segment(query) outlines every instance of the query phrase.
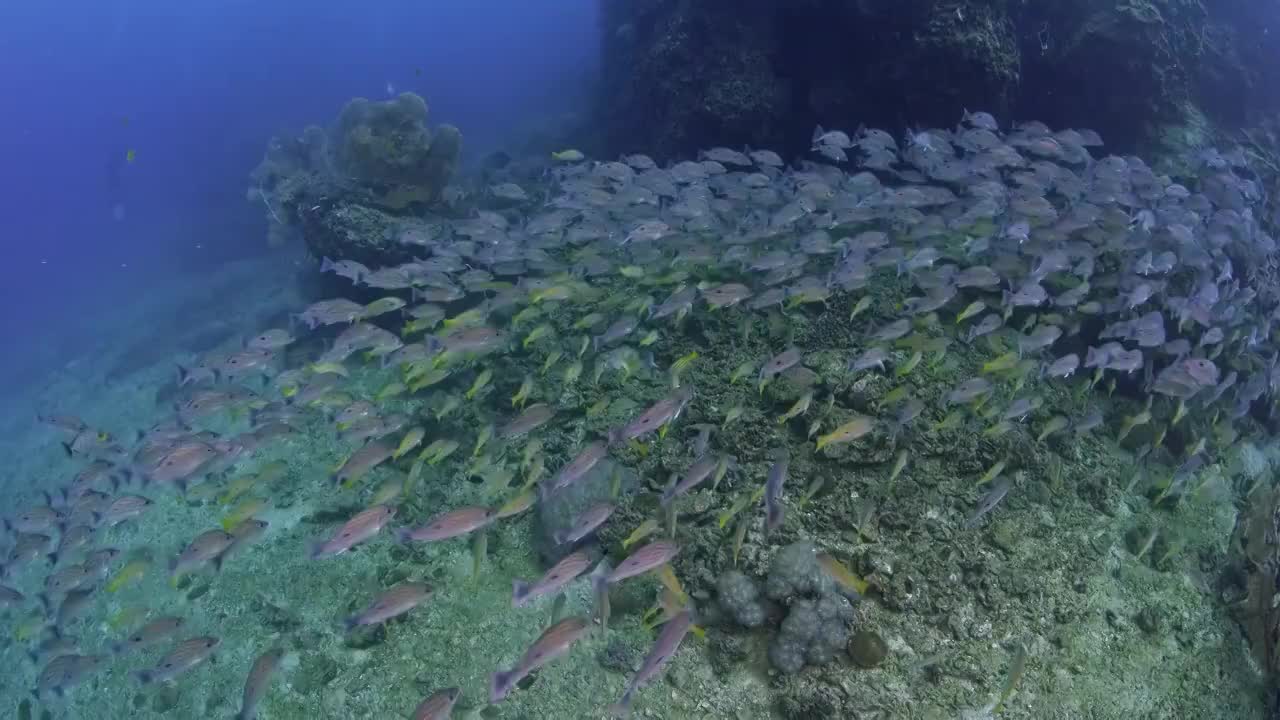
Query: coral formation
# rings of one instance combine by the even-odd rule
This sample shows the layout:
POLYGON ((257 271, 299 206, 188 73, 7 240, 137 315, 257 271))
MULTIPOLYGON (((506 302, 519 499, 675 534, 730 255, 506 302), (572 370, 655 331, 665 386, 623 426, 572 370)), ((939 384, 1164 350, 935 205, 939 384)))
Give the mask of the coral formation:
POLYGON ((769 648, 769 658, 773 665, 784 673, 797 673, 807 665, 821 665, 831 662, 840 651, 844 649, 849 637, 849 627, 853 619, 853 609, 848 600, 842 596, 832 593, 825 593, 814 599, 797 599, 791 603, 789 612, 769 648))
POLYGON ((788 606, 788 612, 769 648, 768 655, 772 665, 786 673, 796 673, 806 665, 820 665, 828 663, 845 647, 849 637, 849 628, 853 620, 853 609, 848 599, 834 591, 834 584, 818 563, 813 545, 807 542, 797 542, 782 548, 775 556, 765 583, 767 597, 788 606))
POLYGON ((716 583, 716 595, 719 605, 739 624, 745 627, 758 627, 765 621, 766 609, 759 596, 759 589, 751 579, 737 570, 728 570, 719 577, 716 583))
POLYGON ((262 205, 268 224, 268 243, 275 246, 300 233, 314 255, 382 262, 411 256, 411 246, 400 239, 417 220, 402 218, 416 210, 436 206, 458 164, 462 141, 461 132, 448 124, 429 130, 427 104, 418 94, 406 93, 384 102, 355 98, 344 107, 331 131, 310 125, 298 137, 280 136, 272 138, 260 164, 253 170, 247 196, 250 202, 262 205))

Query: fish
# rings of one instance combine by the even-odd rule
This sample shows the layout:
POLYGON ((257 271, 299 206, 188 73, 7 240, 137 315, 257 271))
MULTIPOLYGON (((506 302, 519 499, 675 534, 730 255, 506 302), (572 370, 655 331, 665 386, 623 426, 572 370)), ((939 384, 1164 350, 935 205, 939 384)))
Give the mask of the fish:
POLYGON ((967 404, 992 391, 991 382, 981 378, 971 378, 952 388, 945 397, 947 404, 967 404))
POLYGON ((1002 501, 1012 486, 1012 480, 1007 477, 1001 477, 995 482, 990 490, 980 499, 976 508, 966 519, 964 523, 965 528, 975 527, 982 519, 1002 501))
POLYGON ((815 557, 819 566, 844 590, 852 593, 858 598, 865 597, 870 586, 869 582, 854 573, 838 560, 826 552, 818 552, 815 557))
POLYGON ((609 707, 608 711, 615 717, 625 717, 630 714, 632 701, 636 692, 658 675, 675 654, 684 638, 694 626, 692 612, 686 609, 679 612, 662 626, 662 630, 637 672, 629 682, 619 702, 609 707))
POLYGON ((309 555, 313 560, 343 554, 353 547, 374 537, 395 517, 397 510, 393 505, 374 505, 356 514, 342 526, 327 540, 314 543, 310 546, 309 555))
POLYGON ((222 642, 217 638, 209 636, 201 636, 182 641, 163 657, 153 669, 134 672, 133 676, 140 684, 147 685, 158 682, 168 682, 200 665, 211 657, 222 642))
POLYGON ((436 692, 423 700, 414 711, 411 720, 450 720, 453 708, 461 695, 460 688, 450 687, 436 692))
POLYGON ((392 587, 372 601, 364 610, 349 617, 344 620, 344 628, 348 633, 358 627, 380 624, 406 613, 420 605, 434 594, 431 586, 421 583, 405 582, 392 587))
POLYGON ((613 503, 603 502, 591 506, 577 515, 568 529, 554 532, 552 538, 557 545, 577 542, 592 532, 606 521, 617 507, 613 503))
POLYGON ((675 498, 688 492, 712 476, 719 463, 719 458, 713 454, 705 454, 696 460, 686 471, 683 477, 677 482, 672 483, 662 494, 660 498, 660 504, 665 507, 671 503, 675 498))
POLYGON ((526 435, 550 421, 555 416, 555 410, 546 404, 536 404, 530 406, 517 416, 498 429, 498 437, 509 440, 526 435))
POLYGON ((539 637, 527 650, 515 666, 507 670, 500 670, 492 674, 490 679, 489 703, 495 704, 505 699, 522 679, 547 663, 569 652, 573 645, 590 631, 592 625, 582 617, 572 616, 556 623, 543 632, 539 637))
POLYGON ((234 527, 257 514, 268 507, 267 501, 257 498, 251 498, 238 505, 234 508, 220 520, 220 524, 224 530, 229 531, 234 527))
POLYGON ((820 451, 827 446, 841 444, 853 441, 869 433, 874 427, 874 420, 869 417, 857 415, 831 432, 819 437, 816 442, 815 451, 820 451))
POLYGON ((235 538, 223 530, 217 529, 204 532, 192 540, 183 551, 170 562, 169 567, 171 578, 175 579, 182 575, 206 564, 210 564, 216 571, 221 569, 223 552, 231 545, 235 538))
POLYGON ((800 351, 796 348, 789 348, 768 360, 759 370, 758 381, 766 382, 789 369, 798 365, 802 359, 800 351))
POLYGON ((603 441, 596 441, 586 446, 567 464, 563 467, 549 483, 544 483, 539 486, 539 494, 543 497, 569 486, 578 481, 588 473, 603 459, 609 454, 609 444, 603 441))
POLYGON ((44 665, 37 677, 34 694, 37 699, 43 699, 48 696, 62 697, 72 688, 86 679, 101 668, 105 661, 105 657, 97 655, 83 655, 71 653, 57 656, 44 665))
POLYGON ((496 510, 478 506, 469 506, 456 509, 436 516, 425 525, 415 529, 403 528, 396 534, 400 543, 415 542, 433 542, 453 538, 486 528, 496 520, 496 510))
POLYGON ((668 425, 678 419, 681 414, 693 397, 693 390, 684 386, 649 408, 627 425, 610 431, 609 436, 609 444, 614 445, 630 440, 635 440, 668 425))
POLYGON ((236 720, 255 720, 257 716, 257 707, 269 688, 272 680, 284 657, 284 650, 272 649, 265 652, 257 658, 251 667, 246 680, 243 692, 241 707, 236 716, 236 720))
POLYGON ((669 562, 679 553, 679 545, 670 540, 657 540, 636 550, 620 563, 616 569, 593 576, 593 583, 598 593, 608 586, 653 570, 669 562))
POLYGON ((151 566, 151 562, 143 558, 139 558, 131 561, 119 570, 105 586, 105 590, 109 593, 116 593, 126 586, 141 578, 151 566))
POLYGON ((512 603, 514 607, 523 607, 537 597, 555 594, 586 571, 592 563, 591 557, 585 550, 579 550, 564 557, 545 573, 542 578, 532 583, 518 579, 513 581, 512 603))
POLYGON ((351 454, 338 469, 331 478, 331 482, 335 485, 348 485, 359 479, 376 467, 394 456, 396 449, 388 444, 378 440, 371 440, 362 447, 351 454))
POLYGON ((782 504, 782 493, 784 484, 787 478, 789 466, 789 455, 784 448, 773 452, 775 460, 770 469, 765 485, 764 499, 766 510, 766 529, 772 532, 780 528, 783 522, 785 509, 782 504))
POLYGON ((425 430, 420 427, 416 427, 409 430, 402 438, 392 455, 390 459, 397 460, 418 447, 425 436, 425 430))

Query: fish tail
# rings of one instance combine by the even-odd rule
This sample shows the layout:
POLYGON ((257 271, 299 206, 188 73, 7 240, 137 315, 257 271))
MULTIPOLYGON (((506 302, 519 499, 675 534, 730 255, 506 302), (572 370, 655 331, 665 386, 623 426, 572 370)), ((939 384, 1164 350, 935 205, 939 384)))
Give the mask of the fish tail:
POLYGON ((399 528, 396 532, 395 539, 398 544, 409 544, 413 539, 412 534, 413 536, 412 530, 408 528, 399 528))
POLYGON ((608 582, 608 577, 612 569, 607 560, 602 560, 592 572, 590 576, 590 580, 594 591, 598 596, 607 592, 608 582))
POLYGON ((324 541, 314 541, 309 544, 307 553, 309 558, 313 560, 321 558, 323 555, 324 545, 324 541))
POLYGON ((490 703, 497 703, 506 697, 509 693, 514 683, 515 675, 515 670, 511 671, 499 671, 492 674, 490 680, 490 703))
POLYGON ((527 582, 517 579, 513 583, 512 602, 514 607, 521 607, 528 601, 531 591, 531 585, 527 582))
POLYGON ((322 262, 320 272, 328 272, 335 269, 335 263, 329 258, 326 256, 322 258, 322 262))
POLYGON ((632 711, 631 707, 632 689, 628 688, 619 702, 608 706, 607 711, 613 718, 626 718, 630 716, 632 711))

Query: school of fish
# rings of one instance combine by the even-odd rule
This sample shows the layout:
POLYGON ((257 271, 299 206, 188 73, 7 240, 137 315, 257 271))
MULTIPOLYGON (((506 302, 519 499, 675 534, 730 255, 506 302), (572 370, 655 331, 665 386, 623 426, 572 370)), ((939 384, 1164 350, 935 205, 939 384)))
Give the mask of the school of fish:
MULTIPOLYGON (((737 448, 717 447, 719 435, 778 378, 814 374, 805 351, 788 343, 739 365, 728 348, 708 343, 676 358, 667 343, 701 318, 742 328, 773 313, 840 322, 846 363, 776 418, 801 447, 836 464, 842 447, 880 433, 899 446, 890 482, 909 464, 914 432, 1026 433, 1043 443, 1055 434, 1115 427, 1120 441, 1145 427, 1136 455, 1177 467, 1160 496, 1183 493, 1206 458, 1222 453, 1269 414, 1280 382, 1275 242, 1262 227, 1276 217, 1242 150, 1208 150, 1192 159, 1196 176, 1177 183, 1135 157, 1101 156, 1098 134, 1029 122, 1007 129, 986 113, 967 113, 957 128, 913 131, 900 141, 882 130, 815 130, 811 157, 788 163, 772 151, 717 148, 663 168, 643 154, 594 163, 575 150, 555 154, 539 188, 503 183, 481 190, 495 204, 468 217, 404 227, 402 264, 371 268, 349 259, 321 261, 369 303, 337 296, 299 309, 290 327, 266 328, 234 349, 209 353, 180 368, 173 415, 127 439, 65 414, 37 418, 82 468, 34 504, 5 516, 0 606, 39 609, 41 622, 11 631, 40 664, 34 691, 41 700, 65 695, 110 663, 134 663, 137 683, 180 682, 219 651, 220 638, 185 634, 183 618, 161 617, 125 633, 106 654, 78 647, 71 632, 90 620, 95 594, 108 593, 149 571, 132 550, 102 541, 117 525, 147 522, 159 492, 214 496, 225 515, 172 551, 169 574, 211 573, 272 536, 259 515, 270 504, 271 466, 244 473, 258 451, 320 419, 352 451, 317 487, 353 493, 381 467, 402 472, 371 491, 368 505, 311 545, 308 562, 342 562, 353 547, 368 542, 428 543, 468 536, 482 557, 486 530, 569 488, 618 451, 663 441, 692 408, 709 422, 696 426, 689 466, 671 478, 661 496, 662 518, 638 527, 625 544, 639 546, 614 565, 580 550, 624 499, 592 505, 557 537, 567 552, 544 577, 515 583, 516 608, 588 577, 598 600, 595 618, 572 616, 549 626, 511 669, 494 670, 487 703, 518 696, 519 681, 606 624, 609 586, 649 574, 672 590, 664 630, 612 712, 621 715, 677 650, 698 616, 671 570, 681 543, 676 519, 682 496, 741 471, 737 448), (562 456, 545 451, 541 438, 574 418, 603 416, 616 398, 589 390, 610 381, 644 378, 640 410, 562 456), (429 467, 483 480, 487 503, 440 507, 431 517, 406 518, 398 507, 429 467), (1056 384, 1085 393, 1121 390, 1140 410, 1124 417, 1045 415, 1044 388, 1056 384), (932 393, 910 387, 911 372, 962 348, 985 358, 972 376, 932 393), (841 405, 824 389, 868 373, 889 375, 896 387, 872 413, 841 405), (727 386, 745 379, 740 404, 712 416, 687 374, 692 367, 724 367, 727 386), (218 435, 202 426, 229 413, 243 414, 243 431, 218 435), (167 647, 154 663, 138 664, 135 651, 167 647)), ((720 514, 741 545, 746 522, 775 532, 787 522, 789 460, 795 448, 760 448, 770 469, 720 514)), ((451 590, 408 580, 385 589, 344 622, 347 630, 386 623, 451 590)), ((972 528, 1018 488, 1001 461, 977 483, 991 487, 957 514, 972 528)), ((239 718, 255 717, 284 651, 263 646, 247 675, 239 718)), ((449 687, 424 698, 413 718, 449 718, 461 692, 449 687)))

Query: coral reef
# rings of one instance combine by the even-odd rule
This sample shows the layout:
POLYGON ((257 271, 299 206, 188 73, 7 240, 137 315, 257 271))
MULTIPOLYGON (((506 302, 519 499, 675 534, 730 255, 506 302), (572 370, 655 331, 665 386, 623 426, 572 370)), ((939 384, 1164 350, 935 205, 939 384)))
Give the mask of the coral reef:
POLYGON ((314 255, 373 262, 408 258, 410 248, 401 239, 405 233, 421 235, 430 228, 410 227, 416 222, 406 217, 428 208, 439 208, 442 193, 456 171, 462 143, 461 131, 447 124, 430 131, 426 101, 414 93, 405 93, 393 99, 379 102, 356 97, 345 106, 329 131, 309 125, 299 137, 279 136, 272 138, 260 164, 252 171, 247 200, 262 205, 268 224, 268 242, 275 247, 300 233, 314 255))
POLYGON ((760 626, 765 621, 766 609, 759 596, 759 589, 751 579, 737 570, 728 570, 721 575, 716 583, 716 595, 719 605, 739 624, 747 628, 760 626))

